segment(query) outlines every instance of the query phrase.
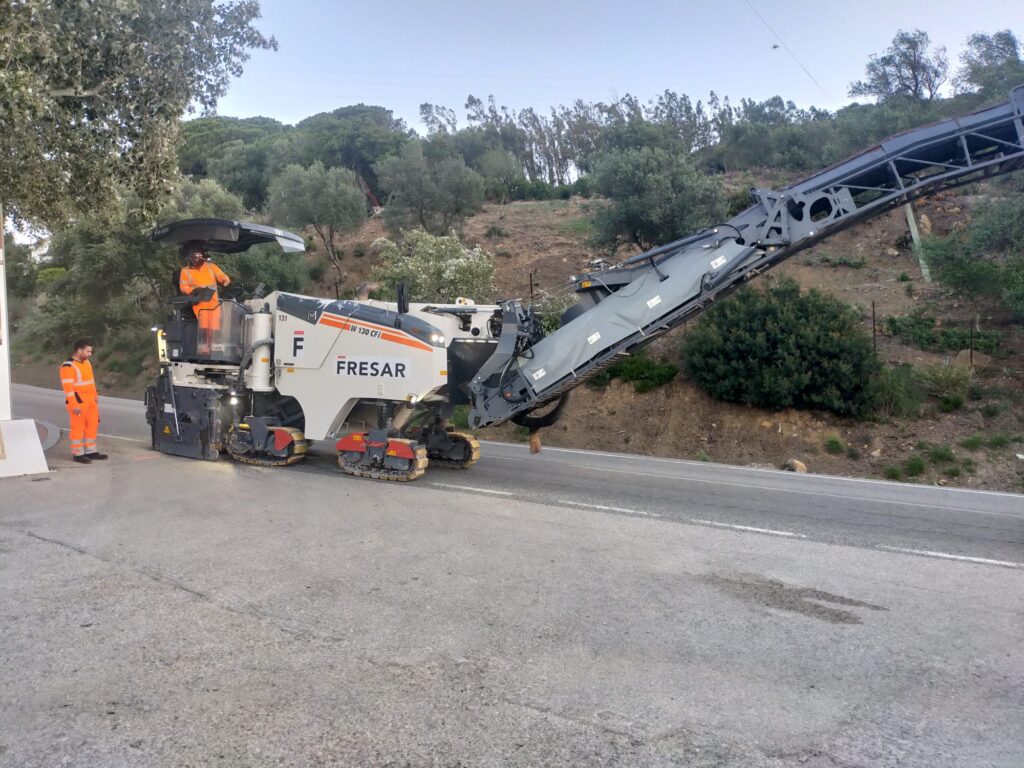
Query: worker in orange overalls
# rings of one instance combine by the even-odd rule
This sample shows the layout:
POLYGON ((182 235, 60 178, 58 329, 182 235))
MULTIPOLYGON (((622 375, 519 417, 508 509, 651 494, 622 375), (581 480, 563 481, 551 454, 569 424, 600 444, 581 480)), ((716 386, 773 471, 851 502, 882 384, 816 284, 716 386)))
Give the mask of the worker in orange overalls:
POLYGON ((60 365, 60 377, 70 421, 70 441, 73 461, 88 464, 95 460, 104 460, 108 458, 106 454, 98 452, 96 444, 99 420, 98 397, 92 366, 89 360, 93 352, 93 342, 89 339, 80 339, 75 342, 72 356, 60 365))
POLYGON ((212 350, 213 332, 220 329, 220 303, 217 290, 218 284, 225 286, 230 285, 230 279, 221 269, 212 262, 201 247, 185 245, 182 250, 186 255, 186 266, 180 271, 179 288, 183 294, 190 294, 199 289, 209 288, 213 290, 212 298, 194 303, 193 310, 199 322, 199 352, 209 355, 212 350))

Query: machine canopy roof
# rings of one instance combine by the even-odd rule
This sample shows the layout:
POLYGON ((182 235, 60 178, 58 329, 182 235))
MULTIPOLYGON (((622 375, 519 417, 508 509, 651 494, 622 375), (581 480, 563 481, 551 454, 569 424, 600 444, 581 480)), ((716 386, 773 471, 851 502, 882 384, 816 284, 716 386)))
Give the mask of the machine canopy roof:
POLYGON ((223 253, 240 253, 257 244, 277 242, 286 253, 301 252, 305 251, 305 244, 302 238, 292 233, 272 227, 225 219, 207 218, 195 218, 167 223, 154 229, 151 234, 151 240, 168 244, 195 244, 212 251, 223 253))

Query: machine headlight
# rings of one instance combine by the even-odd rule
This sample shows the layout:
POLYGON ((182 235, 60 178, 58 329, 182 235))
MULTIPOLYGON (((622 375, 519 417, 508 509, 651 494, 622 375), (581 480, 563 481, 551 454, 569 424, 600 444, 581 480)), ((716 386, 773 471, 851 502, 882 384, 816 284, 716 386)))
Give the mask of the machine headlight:
POLYGON ((230 399, 230 404, 233 405, 237 405, 239 401, 237 397, 233 395, 230 399))
POLYGON ((431 342, 438 346, 443 346, 445 342, 445 336, 442 334, 431 334, 431 342))

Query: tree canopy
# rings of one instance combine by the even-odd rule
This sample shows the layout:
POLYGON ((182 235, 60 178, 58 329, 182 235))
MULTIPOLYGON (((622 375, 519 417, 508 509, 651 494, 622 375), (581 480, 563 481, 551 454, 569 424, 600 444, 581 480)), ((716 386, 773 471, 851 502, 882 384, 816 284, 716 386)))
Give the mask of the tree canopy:
POLYGON ((979 33, 971 34, 967 40, 967 47, 961 58, 961 65, 953 82, 960 92, 976 92, 987 97, 1004 98, 1011 88, 1024 83, 1024 64, 1021 41, 1008 29, 990 35, 979 33))
POLYGON ((947 80, 948 64, 944 46, 930 50, 931 41, 927 33, 921 30, 906 31, 899 30, 893 40, 892 45, 881 54, 871 56, 866 68, 866 79, 852 83, 849 90, 849 96, 867 96, 876 98, 881 101, 898 97, 906 97, 919 100, 931 100, 938 97, 940 86, 947 80))
POLYGON ((341 257, 333 242, 336 235, 356 228, 366 220, 367 202, 363 192, 359 189, 355 173, 345 168, 326 168, 318 160, 308 168, 290 164, 272 183, 269 192, 269 202, 272 219, 277 223, 297 229, 312 226, 320 239, 337 273, 339 284, 342 279, 341 257))
POLYGON ((251 48, 276 48, 275 39, 264 37, 252 24, 259 16, 259 4, 253 0, 220 3, 215 0, 139 1, 101 0, 77 3, 22 0, 3 4, 0 14, 0 119, 0 186, 5 204, 14 216, 53 226, 83 211, 96 211, 113 200, 122 185, 137 193, 146 212, 153 213, 159 200, 170 191, 168 181, 174 173, 180 116, 194 104, 209 110, 225 92, 230 78, 239 74, 251 48))
POLYGON ((613 246, 621 242, 632 243, 644 249, 679 238, 725 218, 725 195, 719 180, 701 173, 687 156, 657 148, 644 148, 610 152, 598 158, 594 172, 596 189, 609 199, 609 204, 597 212, 596 222, 601 242, 613 246))
POLYGON ((377 163, 376 170, 384 185, 393 191, 385 209, 386 220, 392 228, 420 227, 432 233, 442 235, 459 225, 464 217, 479 209, 483 201, 484 183, 480 175, 467 167, 462 157, 450 155, 443 151, 431 154, 431 143, 414 140, 405 145, 398 156, 389 157, 377 163))

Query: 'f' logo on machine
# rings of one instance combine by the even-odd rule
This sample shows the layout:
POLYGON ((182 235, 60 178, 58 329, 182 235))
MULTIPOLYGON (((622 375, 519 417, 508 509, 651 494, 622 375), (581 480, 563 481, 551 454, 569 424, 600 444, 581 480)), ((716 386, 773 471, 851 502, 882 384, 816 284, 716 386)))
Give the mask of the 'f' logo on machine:
POLYGON ((299 356, 297 355, 304 347, 304 330, 295 330, 293 337, 293 357, 299 356))

